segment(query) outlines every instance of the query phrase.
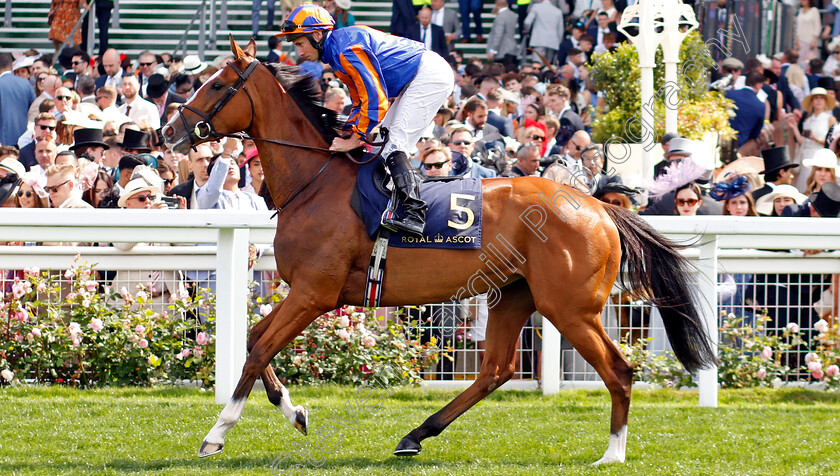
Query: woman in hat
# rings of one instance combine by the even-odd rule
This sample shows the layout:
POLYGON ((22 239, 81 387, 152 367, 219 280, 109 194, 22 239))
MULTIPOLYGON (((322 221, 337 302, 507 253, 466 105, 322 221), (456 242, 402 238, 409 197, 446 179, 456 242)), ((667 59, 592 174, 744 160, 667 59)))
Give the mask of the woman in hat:
POLYGON ((34 172, 28 172, 21 177, 20 187, 17 193, 20 208, 49 208, 48 195, 44 188, 46 184, 46 178, 34 172))
POLYGON ((791 185, 778 185, 772 192, 759 198, 756 204, 756 211, 761 215, 776 217, 780 216, 786 207, 790 205, 802 205, 807 200, 807 196, 799 192, 796 188, 791 185))
POLYGON ((723 215, 740 216, 758 216, 752 195, 748 193, 752 188, 746 176, 737 174, 727 174, 723 181, 717 183, 709 194, 714 199, 723 202, 723 215))
MULTIPOLYGON (((355 18, 349 11, 352 5, 351 0, 334 0, 334 7, 335 7, 331 13, 336 23, 335 29, 337 29, 348 26, 351 26, 355 24, 355 18)), ((326 0, 325 5, 330 2, 330 0, 326 0)))
POLYGON ((810 195, 820 191, 824 183, 831 182, 837 183, 837 171, 839 167, 835 153, 828 149, 819 149, 813 156, 803 160, 803 166, 806 170, 810 169, 810 173, 807 177, 804 195, 810 195))
MULTIPOLYGON (((812 157, 820 149, 827 147, 826 138, 830 128, 838 122, 831 112, 836 102, 834 97, 828 95, 824 88, 817 87, 812 90, 810 95, 805 98, 802 103, 803 108, 808 114, 802 124, 802 131, 800 132, 794 116, 789 117, 788 124, 795 146, 795 162, 802 164, 804 159, 812 157)), ((796 185, 802 191, 806 186, 806 180, 810 173, 810 169, 805 165, 798 173, 796 185)))

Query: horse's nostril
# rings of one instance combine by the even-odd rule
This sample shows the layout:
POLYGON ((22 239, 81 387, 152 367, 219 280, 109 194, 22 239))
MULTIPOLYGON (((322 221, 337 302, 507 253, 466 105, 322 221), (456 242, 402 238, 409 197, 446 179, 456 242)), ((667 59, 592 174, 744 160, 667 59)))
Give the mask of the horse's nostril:
POLYGON ((164 138, 171 138, 173 134, 173 130, 171 126, 167 125, 165 125, 161 130, 161 134, 162 134, 164 138))

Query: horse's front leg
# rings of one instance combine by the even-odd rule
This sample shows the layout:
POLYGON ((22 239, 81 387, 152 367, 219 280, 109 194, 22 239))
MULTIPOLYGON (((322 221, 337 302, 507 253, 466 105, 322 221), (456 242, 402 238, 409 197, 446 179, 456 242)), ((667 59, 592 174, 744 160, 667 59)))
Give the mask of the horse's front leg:
POLYGON ((225 442, 224 435, 234 427, 240 418, 246 401, 256 379, 266 368, 275 355, 319 316, 330 309, 329 305, 324 306, 316 304, 319 300, 301 294, 295 294, 293 289, 252 349, 243 368, 243 372, 230 401, 222 411, 216 423, 205 438, 198 453, 198 457, 204 457, 221 452, 225 442))
MULTIPOLYGON (((308 412, 302 405, 294 406, 290 398, 290 395, 287 389, 282 383, 275 373, 270 363, 261 373, 261 380, 263 381, 269 401, 282 412, 285 417, 297 430, 306 436, 308 429, 308 412)), ((280 302, 273 310, 253 327, 250 333, 247 348, 249 354, 268 328, 281 309, 283 302, 280 302)))

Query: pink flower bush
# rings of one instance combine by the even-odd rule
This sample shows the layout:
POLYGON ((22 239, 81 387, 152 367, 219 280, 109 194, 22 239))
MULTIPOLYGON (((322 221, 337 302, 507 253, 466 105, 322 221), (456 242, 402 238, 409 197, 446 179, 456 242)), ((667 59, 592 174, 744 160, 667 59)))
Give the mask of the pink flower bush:
POLYGON ((765 346, 760 354, 761 358, 765 360, 772 358, 773 352, 772 348, 768 346, 765 346))
POLYGON ((66 299, 68 301, 74 301, 77 296, 77 294, 73 292, 67 294, 66 299))
POLYGON ((142 339, 140 339, 137 344, 139 348, 143 349, 147 348, 149 344, 147 340, 144 338, 142 339))
POLYGON ((148 299, 148 295, 145 291, 139 290, 136 295, 136 299, 144 301, 148 299))
POLYGON ((90 327, 91 327, 93 331, 98 332, 102 330, 104 326, 102 320, 98 318, 93 318, 90 323, 90 327))
POLYGON ((822 369, 812 372, 812 376, 813 378, 818 380, 822 380, 825 375, 822 369))
POLYGON ((74 269, 72 268, 71 268, 67 270, 66 271, 64 274, 65 279, 70 280, 76 276, 76 273, 74 269))
POLYGON ((203 356, 203 351, 201 348, 197 347, 193 350, 193 354, 196 359, 201 359, 203 356))
POLYGON ((791 332, 792 333, 796 333, 800 332, 800 327, 797 323, 793 322, 789 322, 786 327, 787 331, 791 332))
POLYGON ((14 378, 14 374, 11 370, 7 369, 3 369, 5 370, 0 371, 0 377, 1 377, 5 380, 11 382, 14 378))
POLYGON ((766 369, 762 367, 758 370, 757 375, 756 373, 757 378, 762 380, 766 378, 767 374, 767 373, 766 369))
POLYGON ((824 333, 828 332, 829 328, 828 324, 824 319, 820 319, 817 323, 814 324, 814 329, 820 333, 824 333))
POLYGON ((369 348, 373 347, 376 343, 376 339, 374 337, 370 336, 366 336, 362 339, 362 343, 365 347, 369 348))
POLYGON ((837 366, 839 365, 832 364, 825 369, 825 372, 826 376, 830 378, 835 376, 839 374, 840 372, 840 367, 837 366))
POLYGON ((22 342, 24 339, 24 337, 21 333, 17 332, 14 337, 14 341, 18 342, 22 342))
POLYGON ((92 292, 96 291, 98 284, 95 280, 89 280, 84 282, 84 285, 88 292, 92 292))
POLYGON ((265 316, 266 316, 272 311, 273 307, 269 304, 262 304, 264 305, 260 305, 259 310, 260 315, 265 316))
POLYGON ((75 322, 71 322, 69 326, 68 325, 68 330, 70 334, 77 334, 81 333, 81 328, 79 324, 75 322))
POLYGON ((199 332, 196 336, 196 342, 201 346, 203 346, 207 344, 209 340, 208 335, 204 332, 199 332))
POLYGON ((350 321, 348 317, 344 315, 341 315, 339 319, 338 326, 344 328, 350 326, 350 321))
POLYGON ((146 327, 144 325, 140 324, 139 324, 135 327, 135 331, 137 334, 142 336, 146 331, 146 327))
POLYGON ((42 332, 40 328, 36 327, 34 327, 30 331, 35 338, 39 338, 42 336, 42 332))
POLYGON ((350 334, 344 329, 340 329, 337 334, 339 338, 345 341, 349 341, 350 339, 350 334))
POLYGON ((818 360, 818 358, 816 354, 812 352, 809 352, 805 357, 804 359, 806 363, 809 363, 818 360))
POLYGON ((81 343, 81 338, 77 335, 73 335, 72 340, 72 346, 75 347, 79 347, 81 343))
POLYGON ((820 362, 816 360, 809 362, 807 365, 808 370, 814 372, 820 370, 822 370, 822 366, 821 362, 820 362))

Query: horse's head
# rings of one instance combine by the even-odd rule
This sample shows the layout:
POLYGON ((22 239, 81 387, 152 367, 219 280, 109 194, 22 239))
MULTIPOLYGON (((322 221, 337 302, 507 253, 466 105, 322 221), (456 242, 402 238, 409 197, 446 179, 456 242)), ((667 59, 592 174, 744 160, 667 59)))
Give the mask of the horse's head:
MULTIPOLYGON (((250 129, 254 115, 254 103, 247 86, 248 79, 259 64, 256 58, 256 46, 253 38, 243 51, 230 36, 230 42, 234 60, 229 62, 220 70, 208 79, 179 110, 179 111, 161 130, 166 146, 176 152, 185 153, 193 146, 217 138, 217 134, 233 133, 250 129)), ((252 86, 252 91, 257 89, 252 86)))

